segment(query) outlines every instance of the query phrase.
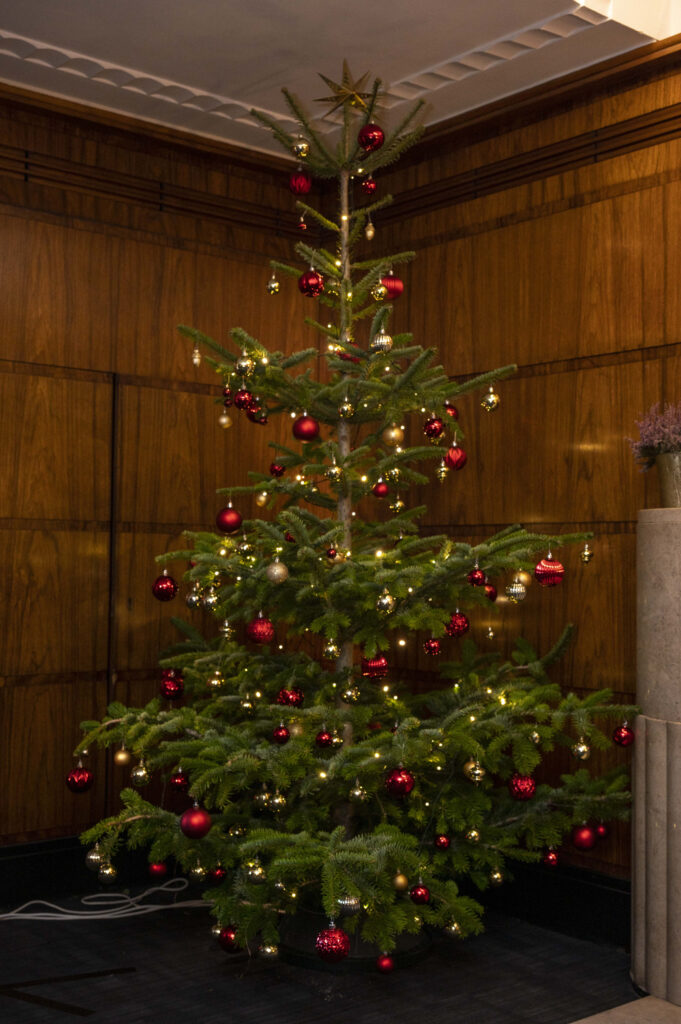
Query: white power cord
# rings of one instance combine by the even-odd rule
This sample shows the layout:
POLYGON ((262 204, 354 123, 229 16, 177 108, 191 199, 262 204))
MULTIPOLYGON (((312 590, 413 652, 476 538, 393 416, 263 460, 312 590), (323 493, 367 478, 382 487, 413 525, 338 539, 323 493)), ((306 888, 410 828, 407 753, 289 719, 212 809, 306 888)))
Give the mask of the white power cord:
POLYGON ((180 894, 190 885, 186 879, 176 878, 146 890, 138 896, 132 897, 123 893, 105 892, 85 896, 80 900, 81 904, 95 909, 69 910, 47 901, 37 900, 30 901, 10 912, 0 915, 0 920, 45 920, 78 921, 114 919, 140 916, 168 909, 207 907, 206 900, 186 900, 178 902, 142 904, 148 896, 157 893, 180 894), (29 907, 44 907, 52 909, 29 911, 29 907))

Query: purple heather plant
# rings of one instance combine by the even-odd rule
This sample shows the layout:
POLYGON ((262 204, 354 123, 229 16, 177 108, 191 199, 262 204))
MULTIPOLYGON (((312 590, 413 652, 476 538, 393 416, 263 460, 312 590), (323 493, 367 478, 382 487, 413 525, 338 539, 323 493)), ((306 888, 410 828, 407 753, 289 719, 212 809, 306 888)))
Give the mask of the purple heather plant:
POLYGON ((641 420, 635 421, 639 429, 640 436, 639 440, 627 438, 637 460, 643 464, 643 470, 648 470, 654 465, 656 456, 664 453, 681 452, 681 401, 678 405, 666 404, 663 412, 659 412, 659 403, 654 404, 641 420))

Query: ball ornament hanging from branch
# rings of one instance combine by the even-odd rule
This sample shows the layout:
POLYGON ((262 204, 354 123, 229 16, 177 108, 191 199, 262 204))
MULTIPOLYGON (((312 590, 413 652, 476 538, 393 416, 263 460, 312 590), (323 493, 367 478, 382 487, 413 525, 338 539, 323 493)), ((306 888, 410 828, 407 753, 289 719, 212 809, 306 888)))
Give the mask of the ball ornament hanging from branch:
POLYGON ((256 618, 249 622, 246 628, 246 632, 248 639, 257 644, 266 644, 270 643, 274 640, 275 634, 274 627, 271 621, 260 612, 256 618))
POLYGON ((532 799, 536 791, 536 785, 535 780, 530 776, 514 772, 511 777, 508 784, 510 794, 515 800, 526 801, 532 799))
POLYGON ((324 290, 324 277, 312 267, 299 276, 298 287, 302 294, 308 297, 318 297, 324 290))
POLYGON ((360 146, 365 152, 370 153, 375 151, 382 147, 385 138, 383 130, 376 124, 371 122, 364 125, 358 132, 358 142, 360 146))
POLYGON ((549 552, 546 558, 539 561, 535 567, 534 572, 535 579, 543 587, 553 587, 559 585, 563 580, 565 572, 564 566, 557 560, 552 557, 551 552, 549 552))
POLYGON ((404 283, 399 277, 395 276, 392 270, 390 270, 387 275, 381 278, 381 282, 386 288, 389 301, 393 301, 401 296, 404 290, 404 283))
POLYGON ((315 942, 315 949, 319 957, 327 963, 339 963, 349 955, 350 949, 350 937, 343 929, 330 922, 329 927, 319 932, 315 942))
POLYGON ((413 774, 401 766, 390 771, 384 781, 385 788, 389 794, 394 797, 402 797, 408 795, 414 787, 415 781, 413 774))
POLYGON ((627 747, 633 744, 635 739, 635 734, 633 730, 626 721, 614 729, 612 736, 613 742, 617 745, 623 747, 627 747))
POLYGON ((152 583, 152 592, 154 597, 161 602, 167 602, 173 599, 176 595, 178 591, 178 584, 170 575, 167 569, 152 583))
POLYGON ((74 793, 81 793, 85 792, 91 788, 94 782, 94 777, 93 773, 83 766, 79 760, 77 766, 70 771, 66 778, 66 784, 70 791, 74 793))
POLYGON ((312 183, 312 178, 308 171, 300 165, 291 173, 289 180, 289 188, 294 195, 306 195, 311 191, 312 183))
POLYGON ((237 510, 233 508, 231 502, 218 512, 216 518, 216 526, 223 532, 229 534, 234 534, 241 529, 243 521, 243 517, 237 510))
POLYGON ((207 835, 212 826, 212 820, 210 815, 205 809, 201 808, 196 802, 193 807, 184 812, 180 819, 180 828, 182 832, 187 838, 196 839, 200 839, 207 835))
POLYGON ((450 621, 445 628, 447 635, 451 637, 458 637, 462 636, 468 632, 470 627, 470 623, 466 615, 457 609, 451 616, 450 621))
POLYGON ((456 471, 460 470, 466 465, 467 459, 467 454, 461 447, 454 443, 448 450, 444 458, 445 463, 448 468, 456 471))
POLYGON ((311 441, 317 438, 319 435, 320 426, 317 420, 310 416, 306 412, 294 421, 292 429, 295 438, 302 441, 311 441))

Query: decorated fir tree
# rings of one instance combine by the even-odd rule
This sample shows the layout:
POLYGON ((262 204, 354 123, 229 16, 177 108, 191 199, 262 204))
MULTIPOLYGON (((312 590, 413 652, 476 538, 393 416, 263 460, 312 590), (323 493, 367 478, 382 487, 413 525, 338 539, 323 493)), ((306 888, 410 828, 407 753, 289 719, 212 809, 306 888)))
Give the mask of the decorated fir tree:
MULTIPOLYGON (((311 909, 325 916, 315 943, 318 953, 331 963, 347 956, 353 931, 375 946, 380 969, 390 969, 397 936, 435 925, 461 937, 481 930, 481 907, 471 893, 502 882, 511 860, 556 862, 555 848, 569 831, 583 849, 596 842, 592 821, 627 816, 628 798, 622 773, 597 780, 581 765, 592 745, 610 745, 608 720, 621 721, 628 709, 612 706, 605 691, 580 699, 551 682, 546 672, 568 641, 568 630, 542 658, 520 639, 509 659, 479 651, 468 637, 468 609, 495 601, 497 581, 508 580, 504 596, 517 602, 524 597, 521 569, 547 588, 561 584, 565 570, 550 551, 584 536, 547 537, 513 526, 475 546, 418 530, 424 507, 407 508, 400 494, 466 466, 455 401, 462 392, 488 388, 481 404, 492 413, 498 402, 494 382, 513 371, 509 366, 456 385, 437 362, 435 353, 390 330, 391 303, 403 290, 397 270, 414 256, 408 252, 370 259, 355 255, 374 234, 371 218, 391 197, 374 200, 374 172, 396 159, 418 136, 418 105, 387 135, 376 122, 380 83, 353 82, 346 66, 340 83, 331 82, 327 108, 340 112, 339 143, 332 150, 294 96, 283 93, 299 128, 294 134, 255 111, 255 115, 301 163, 289 179, 293 193, 306 196, 313 176, 338 182, 338 209, 320 211, 299 199, 300 215, 316 225, 324 245, 296 245, 303 268, 273 262, 268 291, 279 291, 278 274, 295 278, 302 293, 326 307, 323 322, 309 319, 323 338, 322 347, 284 356, 235 327, 229 349, 191 328, 181 328, 199 359, 204 352, 223 382, 223 403, 266 428, 268 417, 294 415, 290 445, 273 444, 272 464, 252 474, 252 487, 230 487, 214 533, 189 534, 190 549, 163 558, 189 560, 187 605, 211 609, 218 634, 204 639, 190 623, 175 622, 185 638, 162 659, 161 697, 141 709, 112 704, 102 722, 86 722, 82 746, 123 746, 137 758, 132 781, 142 787, 151 773, 163 775, 168 790, 185 794, 185 813, 151 803, 135 788, 123 790, 121 811, 85 833, 90 859, 106 876, 120 847, 146 847, 152 872, 162 877, 168 861, 197 878, 208 876, 206 892, 223 946, 273 955, 291 917, 311 909), (397 636, 416 633, 432 663, 432 689, 412 695, 391 660, 397 636), (577 770, 554 785, 535 783, 533 773, 555 745, 571 746, 577 770), (242 522, 238 499, 253 491, 265 518, 242 522)), ((166 569, 153 586, 157 598, 174 597, 178 586, 166 569)), ((87 785, 88 770, 77 767, 69 778, 73 789, 87 785)), ((626 723, 613 734, 622 746, 634 739, 626 723)))

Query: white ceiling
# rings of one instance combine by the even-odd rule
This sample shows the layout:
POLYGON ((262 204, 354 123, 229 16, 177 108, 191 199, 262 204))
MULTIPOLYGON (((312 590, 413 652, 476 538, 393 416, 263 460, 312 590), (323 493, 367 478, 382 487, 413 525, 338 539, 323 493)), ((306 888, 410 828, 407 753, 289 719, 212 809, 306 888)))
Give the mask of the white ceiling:
POLYGON ((253 105, 285 119, 280 87, 286 85, 314 110, 314 98, 329 94, 317 71, 337 80, 345 57, 356 77, 367 71, 383 80, 387 92, 385 122, 396 120, 406 102, 423 97, 428 103, 426 121, 430 124, 634 49, 661 35, 681 30, 667 16, 669 6, 681 8, 681 0, 427 0, 349 0, 333 5, 326 0, 103 0, 0 0, 0 80, 251 148, 280 152, 267 133, 251 123, 247 113, 253 105), (640 16, 643 6, 650 16, 647 22, 640 16))

